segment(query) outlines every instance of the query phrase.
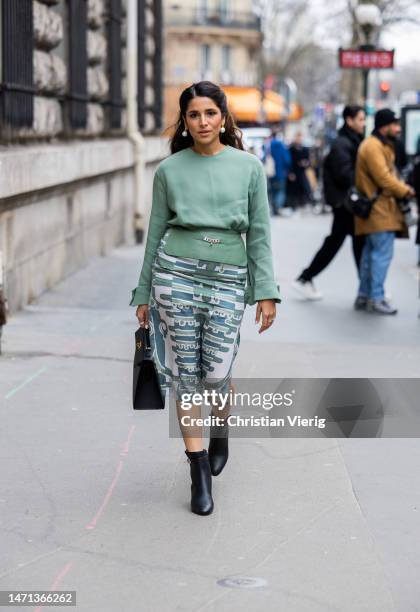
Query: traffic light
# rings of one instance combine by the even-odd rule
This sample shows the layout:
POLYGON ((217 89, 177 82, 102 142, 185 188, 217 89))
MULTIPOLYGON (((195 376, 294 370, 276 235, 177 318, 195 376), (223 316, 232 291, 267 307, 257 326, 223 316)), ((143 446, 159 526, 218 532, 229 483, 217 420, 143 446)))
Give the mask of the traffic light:
POLYGON ((387 81, 381 81, 380 84, 380 97, 382 100, 386 100, 388 97, 391 87, 389 82, 387 81))

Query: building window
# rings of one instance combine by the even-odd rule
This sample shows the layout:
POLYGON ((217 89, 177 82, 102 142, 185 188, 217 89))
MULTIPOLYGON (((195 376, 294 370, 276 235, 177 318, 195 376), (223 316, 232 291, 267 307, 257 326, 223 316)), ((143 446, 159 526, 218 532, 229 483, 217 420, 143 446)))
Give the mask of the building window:
POLYGON ((206 18, 207 18, 208 10, 207 0, 200 0, 198 1, 197 10, 197 17, 199 22, 205 22, 206 18))
POLYGON ((201 47, 201 59, 200 66, 201 78, 206 79, 211 79, 211 47, 207 44, 202 44, 201 47))
POLYGON ((222 71, 230 71, 231 65, 231 46, 229 45, 223 45, 222 48, 222 71))
POLYGON ((231 5, 230 0, 220 0, 220 5, 219 3, 220 9, 220 13, 221 21, 224 22, 228 21, 231 17, 231 5))
POLYGON ((231 45, 223 45, 221 48, 221 81, 226 84, 231 82, 231 45))

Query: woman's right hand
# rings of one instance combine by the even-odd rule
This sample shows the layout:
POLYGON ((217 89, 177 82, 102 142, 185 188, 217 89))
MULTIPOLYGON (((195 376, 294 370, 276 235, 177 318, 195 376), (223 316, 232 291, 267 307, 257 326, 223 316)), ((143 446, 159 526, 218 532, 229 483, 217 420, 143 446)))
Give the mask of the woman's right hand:
POLYGON ((142 304, 137 307, 136 314, 137 318, 141 327, 149 328, 149 308, 148 304, 142 304))

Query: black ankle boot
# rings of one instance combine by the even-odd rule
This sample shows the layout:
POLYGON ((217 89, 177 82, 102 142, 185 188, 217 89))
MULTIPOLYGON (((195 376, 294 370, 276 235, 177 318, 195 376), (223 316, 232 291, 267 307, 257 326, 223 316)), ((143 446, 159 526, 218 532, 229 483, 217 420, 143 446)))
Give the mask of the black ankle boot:
POLYGON ((213 476, 217 476, 223 469, 228 459, 228 437, 229 429, 228 422, 226 421, 221 425, 212 425, 210 428, 210 438, 208 452, 211 471, 213 476))
POLYGON ((202 451, 194 452, 185 451, 190 463, 191 485, 191 511, 200 515, 209 515, 213 510, 214 505, 212 497, 212 486, 211 473, 207 449, 202 451))

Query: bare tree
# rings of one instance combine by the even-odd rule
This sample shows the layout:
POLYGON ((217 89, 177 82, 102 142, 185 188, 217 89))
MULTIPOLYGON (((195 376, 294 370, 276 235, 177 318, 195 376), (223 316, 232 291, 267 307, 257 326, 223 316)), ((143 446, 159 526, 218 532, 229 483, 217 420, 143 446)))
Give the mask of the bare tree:
POLYGON ((261 20, 264 37, 264 43, 262 53, 262 79, 268 74, 273 74, 280 80, 286 77, 291 77, 297 82, 299 100, 304 106, 307 111, 322 98, 322 86, 328 79, 331 84, 336 78, 331 79, 331 70, 336 70, 330 52, 322 48, 316 41, 316 19, 311 9, 311 0, 259 0, 258 9, 261 20))
POLYGON ((418 0, 374 0, 373 3, 377 5, 381 11, 383 22, 383 28, 386 28, 397 23, 412 23, 420 25, 420 5, 418 0))
MULTIPOLYGON (((333 100, 338 97, 344 102, 360 102, 362 95, 362 86, 361 71, 354 70, 342 71, 340 80, 339 75, 336 49, 340 46, 348 46, 356 48, 364 42, 355 15, 355 8, 363 0, 337 0, 328 3, 323 0, 257 0, 256 9, 260 16, 264 35, 261 66, 261 79, 271 73, 281 77, 291 76, 296 80, 303 102, 309 105, 318 99, 333 100), (323 48, 325 39, 330 41, 330 52, 323 48)), ((396 24, 407 23, 420 24, 420 0, 369 0, 379 7, 382 17, 382 27, 378 30, 376 44, 380 43, 380 34, 396 24)))
POLYGON ((312 32, 313 28, 313 20, 310 16, 309 12, 310 0, 284 0, 280 2, 276 0, 261 0, 258 4, 258 10, 261 20, 264 35, 263 52, 264 62, 273 65, 273 60, 278 71, 283 75, 287 74, 289 69, 314 43, 312 32))

